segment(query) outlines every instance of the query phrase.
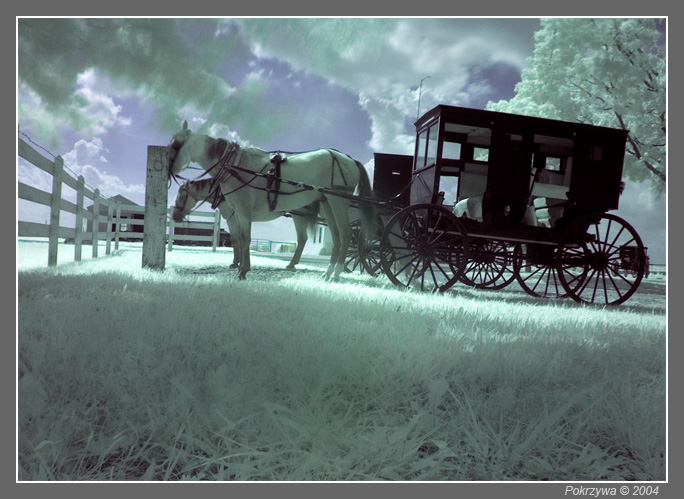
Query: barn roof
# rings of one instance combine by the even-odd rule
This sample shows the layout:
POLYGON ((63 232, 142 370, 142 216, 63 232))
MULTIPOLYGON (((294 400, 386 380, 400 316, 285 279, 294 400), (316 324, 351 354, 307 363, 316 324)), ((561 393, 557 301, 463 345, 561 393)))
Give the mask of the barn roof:
MULTIPOLYGON (((122 205, 131 205, 137 207, 142 206, 136 203, 122 195, 118 194, 108 198, 108 201, 113 201, 118 203, 122 205)), ((101 204, 100 209, 101 213, 106 213, 107 207, 101 204)), ((92 204, 86 208, 91 211, 93 210, 94 204, 92 204)))

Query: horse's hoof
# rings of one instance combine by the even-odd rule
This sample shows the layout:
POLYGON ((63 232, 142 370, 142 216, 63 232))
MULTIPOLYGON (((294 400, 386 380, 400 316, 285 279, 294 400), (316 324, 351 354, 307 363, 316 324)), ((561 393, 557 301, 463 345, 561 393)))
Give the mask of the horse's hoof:
POLYGON ((296 272, 296 268, 293 266, 288 266, 287 265, 286 270, 292 272, 296 272))
POLYGON ((229 267, 229 269, 234 269, 238 268, 238 265, 236 264, 231 264, 229 267))

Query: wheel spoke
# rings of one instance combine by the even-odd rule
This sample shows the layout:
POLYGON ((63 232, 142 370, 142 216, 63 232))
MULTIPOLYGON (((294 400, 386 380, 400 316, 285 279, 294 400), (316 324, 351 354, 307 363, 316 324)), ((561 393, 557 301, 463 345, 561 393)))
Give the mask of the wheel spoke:
MULTIPOLYGON (((611 272, 607 272, 609 278, 611 282, 616 293, 618 294, 619 298, 622 298, 623 294, 620 289, 619 285, 615 281, 613 277, 610 273, 611 272)), ((616 274, 624 280, 627 284, 631 286, 632 283, 626 279, 620 274, 616 274)))
MULTIPOLYGON (((408 277, 406 285, 408 287, 410 286, 414 278, 418 272, 418 269, 420 265, 414 265, 411 273, 408 277)), ((408 266, 407 264, 401 271, 397 272, 397 275, 405 271, 405 270, 408 266)), ((415 259, 411 261, 415 261, 415 259)), ((421 262, 419 261, 419 263, 423 263, 421 262)), ((418 257, 415 258, 418 259, 418 257)), ((422 290, 422 285, 421 288, 422 290)))
MULTIPOLYGON (((579 287, 576 291, 577 296, 581 296, 587 288, 589 284, 593 278, 596 273, 596 271, 592 269, 591 273, 587 278, 579 287)), ((593 303, 593 298, 591 302, 593 303)), ((595 290, 594 293, 595 295, 595 290)))
MULTIPOLYGON (((402 267, 396 271, 396 274, 400 274, 406 271, 410 265, 411 266, 416 260, 419 260, 419 257, 415 255, 409 254, 408 256, 413 258, 410 261, 402 267)), ((413 268, 415 269, 418 267, 416 266, 413 268)), ((398 260, 394 260, 395 263, 398 260)), ((415 275, 415 271, 414 269, 414 273, 415 275)))
MULTIPOLYGON (((585 276, 585 272, 582 272, 577 275, 573 274, 572 272, 568 272, 568 274, 573 276, 572 279, 568 280, 567 282, 568 284, 572 284, 571 288, 575 289, 576 286, 574 284, 582 279, 583 276, 585 276)), ((574 267, 568 267, 571 268, 576 268, 574 267)))
MULTIPOLYGON (((617 272, 614 272, 614 274, 620 278, 626 284, 630 286, 632 285, 633 281, 630 280, 621 273, 617 272)), ((608 275, 611 277, 611 281, 613 281, 614 283, 612 276, 608 275)), ((616 289, 617 288, 617 284, 615 284, 616 289)))
MULTIPOLYGON (((615 244, 616 242, 624 231, 625 229, 624 225, 610 243, 609 246, 612 248, 616 246, 615 244)), ((607 231, 606 238, 607 240, 608 234, 608 233, 607 231)))
POLYGON ((603 303, 613 305, 622 303, 635 293, 643 277, 645 267, 639 260, 643 259, 644 248, 641 240, 633 227, 619 217, 611 214, 590 215, 573 223, 567 230, 562 239, 560 246, 560 277, 561 283, 570 296, 577 301, 588 303, 603 303), (580 244, 579 249, 584 252, 585 256, 577 258, 571 247, 576 244, 577 236, 584 229, 593 236, 584 244, 580 244), (584 271, 579 273, 570 268, 579 263, 584 267, 584 271))
POLYGON ((405 287, 414 286, 422 289, 445 290, 458 280, 467 264, 467 238, 453 215, 444 208, 432 205, 412 205, 395 214, 387 224, 381 237, 379 257, 379 264, 393 283, 405 287))

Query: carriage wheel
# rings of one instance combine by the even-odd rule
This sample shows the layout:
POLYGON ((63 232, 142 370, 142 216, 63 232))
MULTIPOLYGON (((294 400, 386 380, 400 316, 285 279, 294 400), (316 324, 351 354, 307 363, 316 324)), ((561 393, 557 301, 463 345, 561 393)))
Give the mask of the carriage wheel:
POLYGON ((393 216, 386 225, 380 241, 380 254, 383 271, 394 284, 407 288, 415 288, 428 291, 444 291, 457 282, 463 273, 468 259, 468 237, 463 224, 448 210, 440 206, 428 204, 419 204, 405 208, 393 216))
POLYGON ((470 242, 469 258, 460 281, 468 285, 483 289, 497 290, 505 287, 515 279, 515 275, 512 269, 512 253, 507 244, 501 241, 493 240, 480 240, 470 242))
POLYGON ((616 305, 624 302, 635 292, 642 280, 645 270, 646 256, 643 244, 638 234, 632 226, 621 218, 611 214, 587 216, 571 224, 565 232, 559 248, 558 259, 560 281, 567 292, 573 299, 581 303, 616 305))
POLYGON ((351 230, 352 228, 350 243, 345 262, 345 271, 350 273, 355 271, 366 272, 373 276, 375 276, 380 268, 379 243, 379 237, 369 238, 362 229, 362 224, 360 220, 356 220, 351 223, 351 230))
POLYGON ((381 270, 380 243, 380 236, 376 235, 371 237, 362 232, 359 238, 359 251, 362 265, 365 271, 372 276, 376 276, 381 270))
POLYGON ((513 256, 513 273, 520 286, 531 296, 547 298, 563 298, 567 296, 566 291, 560 280, 557 269, 556 248, 551 246, 533 245, 524 245, 517 244, 513 256))
POLYGON ((360 243, 359 239, 361 236, 361 224, 360 220, 354 220, 351 224, 351 232, 350 241, 345 261, 345 271, 350 273, 359 270, 363 269, 360 253, 360 243))

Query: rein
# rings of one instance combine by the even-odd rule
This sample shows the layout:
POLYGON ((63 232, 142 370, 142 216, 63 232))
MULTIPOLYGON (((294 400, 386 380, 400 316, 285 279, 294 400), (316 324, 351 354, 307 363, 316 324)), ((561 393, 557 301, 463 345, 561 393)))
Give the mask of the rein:
MULTIPOLYGON (((259 191, 266 192, 270 211, 275 211, 277 203, 277 199, 279 195, 292 195, 307 191, 316 190, 323 193, 327 193, 334 192, 338 190, 344 191, 348 191, 349 187, 341 167, 339 161, 332 150, 328 150, 332 158, 331 171, 331 183, 332 189, 314 186, 300 182, 294 181, 281 177, 280 170, 281 164, 287 162, 287 158, 283 159, 280 153, 275 153, 269 162, 265 164, 259 172, 247 169, 233 164, 232 166, 222 165, 222 169, 230 170, 221 179, 226 179, 231 175, 242 183, 237 188, 223 194, 226 196, 246 187, 250 187, 259 191), (267 183, 266 188, 251 185, 256 178, 261 178, 266 179, 267 183), (336 186, 334 185, 335 173, 335 164, 344 184, 336 186), (290 185, 298 189, 291 192, 284 192, 280 191, 281 184, 290 185), (241 172, 253 176, 249 181, 244 180, 237 172, 241 172), (269 172, 264 173, 269 164, 275 165, 269 172), (271 188, 275 183, 275 189, 271 188)), ((213 181, 220 184, 218 175, 213 181)))
POLYGON ((220 190, 220 186, 211 182, 207 196, 202 199, 190 191, 189 184, 196 184, 210 180, 208 179, 202 180, 188 181, 181 186, 181 190, 185 190, 185 200, 181 207, 179 203, 180 197, 180 190, 175 203, 174 208, 180 211, 184 211, 188 196, 191 196, 200 202, 190 211, 184 216, 186 216, 199 208, 203 204, 208 201, 213 197, 211 204, 212 209, 216 209, 225 199, 225 197, 220 190))
POLYGON ((313 186, 281 177, 281 164, 287 162, 287 157, 283 158, 279 152, 274 153, 270 160, 258 172, 239 166, 242 152, 238 143, 229 142, 224 139, 217 139, 216 149, 222 149, 218 160, 194 180, 190 180, 170 172, 170 177, 180 185, 179 179, 188 182, 198 182, 205 176, 215 172, 211 179, 210 192, 202 202, 206 202, 213 196, 212 209, 216 209, 225 199, 225 197, 247 187, 267 193, 267 199, 270 211, 275 211, 279 195, 292 195, 307 191, 316 190, 322 193, 336 193, 350 189, 334 150, 327 149, 331 156, 331 177, 330 181, 331 189, 313 186), (228 192, 223 192, 221 185, 232 176, 241 184, 228 192), (257 178, 262 178, 266 180, 266 188, 252 185, 257 178), (296 190, 289 192, 282 192, 279 187, 283 184, 294 186, 296 190), (336 166, 342 181, 340 185, 334 185, 336 166), (252 176, 247 181, 240 173, 252 176), (269 171, 265 172, 269 165, 274 165, 269 171))

